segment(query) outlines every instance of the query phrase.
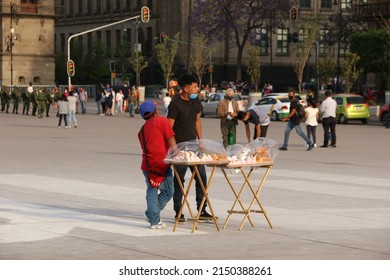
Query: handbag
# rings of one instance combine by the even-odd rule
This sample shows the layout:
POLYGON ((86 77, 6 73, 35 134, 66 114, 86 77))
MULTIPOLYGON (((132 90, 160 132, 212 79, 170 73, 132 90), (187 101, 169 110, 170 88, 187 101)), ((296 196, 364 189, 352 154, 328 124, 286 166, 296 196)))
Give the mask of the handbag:
POLYGON ((143 146, 145 158, 145 162, 148 169, 148 178, 150 183, 154 188, 158 188, 165 179, 165 178, 167 174, 167 170, 164 170, 158 167, 153 167, 149 164, 147 156, 148 152, 146 145, 146 139, 144 133, 144 125, 141 129, 141 131, 143 142, 143 146))

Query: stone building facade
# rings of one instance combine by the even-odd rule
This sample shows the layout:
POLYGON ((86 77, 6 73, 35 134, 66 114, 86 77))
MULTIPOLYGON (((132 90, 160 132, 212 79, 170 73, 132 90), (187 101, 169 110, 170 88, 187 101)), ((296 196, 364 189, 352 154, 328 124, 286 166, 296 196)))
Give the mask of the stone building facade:
POLYGON ((37 85, 53 85, 55 78, 55 54, 54 45, 55 23, 55 8, 54 1, 50 0, 16 0, 9 2, 4 0, 0 2, 2 27, 0 31, 0 37, 2 42, 0 46, 0 78, 3 85, 26 85, 30 82, 37 85))

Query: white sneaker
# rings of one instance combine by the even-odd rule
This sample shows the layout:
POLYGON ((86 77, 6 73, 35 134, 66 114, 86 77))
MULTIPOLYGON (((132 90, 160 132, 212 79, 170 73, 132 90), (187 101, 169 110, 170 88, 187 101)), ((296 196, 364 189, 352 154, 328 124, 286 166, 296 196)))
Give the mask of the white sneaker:
POLYGON ((57 128, 62 128, 60 126, 57 128))
POLYGON ((66 129, 69 127, 65 126, 65 130, 66 129))
POLYGON ((153 225, 150 226, 151 229, 162 229, 166 228, 166 224, 164 223, 160 220, 161 221, 157 224, 153 225))
POLYGON ((317 148, 317 144, 314 144, 314 148, 317 148))

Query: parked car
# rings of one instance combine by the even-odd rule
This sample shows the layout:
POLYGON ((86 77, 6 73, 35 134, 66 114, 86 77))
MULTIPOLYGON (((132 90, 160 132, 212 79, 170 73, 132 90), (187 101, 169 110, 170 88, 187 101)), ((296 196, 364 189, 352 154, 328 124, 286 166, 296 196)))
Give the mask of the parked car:
MULTIPOLYGON (((282 118, 286 117, 289 113, 290 107, 290 102, 291 102, 288 97, 289 96, 282 96, 270 94, 262 98, 257 102, 254 105, 259 107, 266 112, 270 116, 271 120, 279 120, 282 118)), ((296 95, 296 97, 303 106, 305 107, 305 103, 301 98, 300 96, 296 95)))
POLYGON ((390 103, 387 104, 381 107, 379 115, 379 119, 387 129, 388 128, 390 127, 390 103))
POLYGON ((344 124, 351 120, 361 120, 362 124, 367 124, 370 116, 369 106, 366 102, 362 96, 353 94, 336 94, 331 97, 337 102, 336 113, 336 120, 340 123, 344 124))
MULTIPOLYGON (((216 92, 218 93, 213 93, 209 95, 206 99, 202 101, 203 110, 201 113, 201 117, 203 117, 206 115, 216 115, 219 102, 225 97, 225 93, 223 92, 216 92)), ((239 94, 235 94, 234 98, 238 103, 240 112, 241 111, 246 111, 247 100, 242 98, 239 94)))

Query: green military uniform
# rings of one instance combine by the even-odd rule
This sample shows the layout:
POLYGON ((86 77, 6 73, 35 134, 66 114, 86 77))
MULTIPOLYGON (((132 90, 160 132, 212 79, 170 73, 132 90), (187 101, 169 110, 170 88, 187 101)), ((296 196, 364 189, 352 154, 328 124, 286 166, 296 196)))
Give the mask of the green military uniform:
POLYGON ((30 97, 30 101, 32 104, 32 115, 35 116, 36 116, 36 114, 38 106, 37 99, 36 100, 37 96, 36 90, 35 90, 30 94, 29 99, 30 97))
POLYGON ((11 96, 13 100, 13 114, 18 114, 19 103, 21 98, 19 89, 18 87, 14 87, 13 91, 12 92, 11 96))
POLYGON ((36 98, 38 105, 38 118, 42 118, 45 110, 46 102, 47 104, 47 99, 45 93, 44 94, 43 90, 39 90, 36 98))
POLYGON ((23 90, 22 94, 21 95, 22 100, 23 104, 23 116, 25 113, 27 116, 30 108, 30 98, 29 96, 30 94, 27 90, 23 90))
POLYGON ((1 112, 2 112, 6 111, 6 113, 9 113, 9 105, 10 95, 4 87, 2 87, 1 92, 1 112))
POLYGON ((50 105, 51 104, 53 103, 54 96, 54 92, 52 95, 47 89, 43 89, 44 95, 45 93, 46 101, 45 107, 46 113, 46 117, 49 117, 50 105))

